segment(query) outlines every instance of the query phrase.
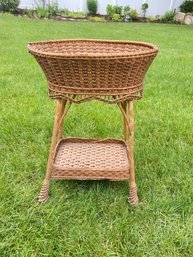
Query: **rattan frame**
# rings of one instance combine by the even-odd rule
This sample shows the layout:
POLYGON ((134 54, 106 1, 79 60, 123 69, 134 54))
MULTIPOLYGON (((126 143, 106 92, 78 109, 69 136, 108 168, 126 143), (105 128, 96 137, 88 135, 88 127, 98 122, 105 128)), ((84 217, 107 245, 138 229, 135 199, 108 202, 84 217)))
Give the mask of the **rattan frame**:
MULTIPOLYGON (((71 40, 63 40, 29 43, 28 46, 29 51, 36 59, 42 68, 48 81, 49 95, 51 99, 56 99, 56 107, 52 139, 45 177, 38 199, 41 204, 47 200, 53 171, 55 155, 57 151, 57 146, 63 137, 63 129, 64 119, 72 103, 78 104, 95 99, 111 104, 117 104, 123 116, 124 130, 124 142, 128 145, 129 169, 128 178, 130 181, 130 192, 129 201, 131 205, 136 205, 139 203, 135 178, 134 159, 134 107, 133 100, 137 100, 141 98, 143 93, 143 80, 146 73, 158 51, 158 47, 148 43, 140 42, 117 41, 103 40, 71 40), (89 53, 90 49, 95 46, 97 52, 89 53), (132 46, 132 52, 126 48, 132 46), (57 48, 61 48, 61 53, 57 48), (115 51, 112 50, 115 45, 115 51), (114 74, 118 76, 117 80, 114 74), (65 48, 69 50, 69 52, 65 48)), ((112 179, 119 180, 119 173, 112 179)), ((100 179, 96 174, 95 179, 100 179)))

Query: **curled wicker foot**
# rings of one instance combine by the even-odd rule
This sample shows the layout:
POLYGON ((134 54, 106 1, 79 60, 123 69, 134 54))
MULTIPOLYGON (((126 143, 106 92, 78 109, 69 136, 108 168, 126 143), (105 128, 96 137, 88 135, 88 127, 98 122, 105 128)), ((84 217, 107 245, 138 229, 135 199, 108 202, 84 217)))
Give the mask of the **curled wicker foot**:
POLYGON ((134 183, 134 185, 130 185, 130 196, 128 200, 131 205, 138 205, 139 204, 139 200, 137 194, 137 187, 134 183))
POLYGON ((49 184, 43 184, 43 185, 40 192, 38 199, 38 202, 42 203, 46 202, 48 198, 49 188, 49 184))

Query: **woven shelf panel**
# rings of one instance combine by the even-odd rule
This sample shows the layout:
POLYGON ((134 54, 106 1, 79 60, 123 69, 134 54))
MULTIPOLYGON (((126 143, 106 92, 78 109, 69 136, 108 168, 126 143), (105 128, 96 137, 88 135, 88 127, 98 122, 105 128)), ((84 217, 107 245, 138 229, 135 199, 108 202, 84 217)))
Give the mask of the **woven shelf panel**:
POLYGON ((158 51, 157 47, 147 43, 140 42, 118 41, 86 40, 64 40, 60 41, 51 41, 30 43, 28 46, 30 53, 33 54, 39 64, 44 72, 48 82, 49 94, 50 98, 58 98, 65 97, 69 94, 86 95, 91 95, 99 97, 103 100, 101 96, 111 96, 120 95, 119 99, 123 98, 123 96, 128 99, 139 99, 139 95, 142 95, 143 89, 143 83, 144 77, 147 71, 158 51))
POLYGON ((52 178, 59 179, 101 179, 120 180, 129 179, 129 166, 128 153, 126 144, 122 141, 110 139, 106 140, 82 139, 62 139, 58 145, 56 151, 52 172, 52 178))

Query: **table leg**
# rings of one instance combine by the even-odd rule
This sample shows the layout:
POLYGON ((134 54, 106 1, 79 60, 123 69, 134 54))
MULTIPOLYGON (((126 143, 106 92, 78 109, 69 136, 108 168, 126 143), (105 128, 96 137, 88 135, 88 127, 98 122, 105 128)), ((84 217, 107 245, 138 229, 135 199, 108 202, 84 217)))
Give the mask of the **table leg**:
POLYGON ((60 128, 60 121, 62 116, 64 105, 64 100, 60 99, 59 98, 56 102, 56 110, 55 115, 53 132, 51 145, 50 147, 50 151, 47 166, 46 174, 38 199, 39 202, 41 203, 45 202, 48 198, 49 189, 50 185, 50 181, 52 169, 52 165, 54 154, 55 148, 58 140, 58 136, 60 128))
POLYGON ((129 106, 129 152, 130 170, 130 192, 129 203, 132 205, 137 205, 139 202, 137 194, 137 188, 135 180, 135 176, 134 161, 134 110, 133 101, 129 101, 128 108, 129 106))
POLYGON ((63 131, 64 119, 64 115, 65 109, 67 102, 67 100, 62 100, 62 111, 61 118, 59 126, 58 139, 59 141, 61 139, 63 135, 63 131))
MULTIPOLYGON (((128 142, 128 126, 127 121, 124 115, 123 114, 124 129, 124 140, 127 144, 128 142)), ((128 115, 127 106, 127 102, 123 102, 125 103, 122 103, 122 107, 124 111, 126 116, 128 115)))

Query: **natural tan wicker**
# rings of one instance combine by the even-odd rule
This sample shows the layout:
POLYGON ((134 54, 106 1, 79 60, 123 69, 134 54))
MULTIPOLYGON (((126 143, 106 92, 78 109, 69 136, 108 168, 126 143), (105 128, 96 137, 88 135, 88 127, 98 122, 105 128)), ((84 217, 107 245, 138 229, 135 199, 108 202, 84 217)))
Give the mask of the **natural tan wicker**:
POLYGON ((100 140, 91 139, 67 138, 59 141, 58 146, 57 144, 52 170, 52 178, 57 179, 66 179, 89 180, 98 180, 102 179, 115 180, 129 180, 129 163, 127 146, 125 142, 120 140, 112 139, 98 139, 100 140))
POLYGON ((143 80, 146 72, 158 51, 158 48, 151 44, 139 42, 117 41, 87 40, 63 40, 61 41, 53 41, 29 43, 28 47, 29 51, 33 54, 45 73, 48 82, 49 90, 49 94, 51 98, 56 98, 63 97, 64 99, 68 99, 74 102, 83 102, 94 98, 100 100, 110 103, 119 102, 126 100, 138 99, 142 97, 143 89, 143 80), (71 97, 76 94, 75 98, 71 97))
POLYGON ((34 55, 44 72, 48 81, 49 95, 52 98, 57 99, 55 119, 52 140, 45 179, 39 197, 39 202, 44 202, 47 200, 51 178, 56 179, 92 179, 96 180, 100 179, 119 180, 130 179, 130 203, 134 205, 138 204, 137 188, 135 182, 134 159, 134 118, 133 99, 141 99, 143 91, 143 83, 144 77, 148 69, 158 52, 158 48, 151 44, 140 42, 118 41, 90 40, 71 40, 64 40, 28 43, 29 52, 34 55), (65 118, 72 103, 80 103, 94 99, 110 103, 117 103, 123 115, 124 125, 124 141, 113 139, 92 139, 62 138, 64 116, 65 118))

